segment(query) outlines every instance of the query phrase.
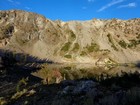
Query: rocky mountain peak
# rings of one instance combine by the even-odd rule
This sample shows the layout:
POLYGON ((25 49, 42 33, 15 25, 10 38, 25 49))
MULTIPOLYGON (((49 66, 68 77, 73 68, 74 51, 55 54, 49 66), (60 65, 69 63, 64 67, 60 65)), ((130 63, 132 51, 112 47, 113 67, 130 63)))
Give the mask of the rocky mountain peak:
POLYGON ((64 22, 59 20, 53 21, 47 19, 43 16, 34 13, 18 10, 12 10, 8 11, 0 11, 0 49, 7 49, 12 51, 25 53, 42 58, 46 58, 50 59, 55 62, 84 63, 111 63, 109 62, 125 63, 136 62, 140 60, 140 19, 122 20, 118 19, 104 20, 98 19, 94 19, 86 21, 72 21, 64 22))

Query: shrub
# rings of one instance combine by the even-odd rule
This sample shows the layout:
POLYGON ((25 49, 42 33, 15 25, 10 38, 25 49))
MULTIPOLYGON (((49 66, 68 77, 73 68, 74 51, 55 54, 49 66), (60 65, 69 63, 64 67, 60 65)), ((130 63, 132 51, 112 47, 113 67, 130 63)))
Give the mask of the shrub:
POLYGON ((140 39, 140 34, 138 34, 136 38, 139 39, 140 39))
POLYGON ((128 48, 132 48, 133 46, 134 45, 130 43, 129 45, 128 43, 128 48))
POLYGON ((2 97, 0 97, 0 105, 6 105, 7 101, 2 97))
POLYGON ((18 93, 21 89, 22 84, 23 85, 27 85, 28 78, 22 78, 18 83, 16 89, 16 90, 18 93))
POLYGON ((130 40, 131 43, 135 48, 137 44, 137 41, 133 39, 134 40, 130 40))
POLYGON ((10 98, 12 99, 16 99, 16 100, 24 95, 25 95, 25 94, 27 91, 27 89, 23 89, 23 90, 16 93, 10 98))
POLYGON ((134 40, 129 40, 130 42, 131 43, 127 46, 130 48, 134 47, 135 48, 139 43, 140 45, 140 40, 136 40, 132 39, 134 40))
POLYGON ((6 17, 6 13, 0 13, 0 19, 4 17, 6 17))
POLYGON ((1 33, 0 39, 7 38, 11 36, 14 31, 14 26, 13 26, 10 24, 7 25, 2 27, 0 27, 0 35, 1 33))
POLYGON ((127 47, 127 43, 125 41, 121 40, 120 42, 119 40, 119 45, 124 48, 126 49, 127 47))
POLYGON ((14 26, 10 25, 8 25, 5 27, 4 34, 9 35, 11 35, 12 34, 14 30, 14 26))

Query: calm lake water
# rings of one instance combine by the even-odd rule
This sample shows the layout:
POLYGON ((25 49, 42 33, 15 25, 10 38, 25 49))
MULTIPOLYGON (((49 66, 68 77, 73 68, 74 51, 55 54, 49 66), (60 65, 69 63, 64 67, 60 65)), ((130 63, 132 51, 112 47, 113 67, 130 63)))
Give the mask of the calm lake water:
POLYGON ((65 80, 74 80, 84 78, 93 78, 93 77, 97 79, 102 75, 106 78, 107 77, 111 77, 117 75, 121 75, 123 71, 124 72, 128 73, 132 72, 131 73, 138 71, 136 72, 140 72, 140 68, 133 67, 119 66, 113 67, 109 67, 101 65, 100 66, 96 66, 92 64, 50 64, 46 65, 41 69, 37 71, 32 73, 32 75, 36 76, 44 80, 46 79, 50 79, 48 80, 52 82, 51 83, 55 82, 59 82, 65 80))

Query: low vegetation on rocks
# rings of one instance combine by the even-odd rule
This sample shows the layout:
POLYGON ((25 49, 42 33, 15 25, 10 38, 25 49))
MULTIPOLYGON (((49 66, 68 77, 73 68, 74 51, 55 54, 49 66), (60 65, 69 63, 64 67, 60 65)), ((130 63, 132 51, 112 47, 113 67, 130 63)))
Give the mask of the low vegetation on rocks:
POLYGON ((96 52, 100 50, 99 44, 98 46, 96 43, 91 43, 91 46, 87 45, 86 47, 89 53, 92 52, 96 51, 94 52, 96 52))
POLYGON ((120 42, 119 40, 119 44, 121 47, 126 49, 127 47, 127 45, 125 41, 121 40, 120 42))
POLYGON ((71 45, 71 42, 66 42, 68 43, 65 43, 61 50, 65 52, 68 51, 71 45))
POLYGON ((115 45, 112 38, 111 34, 108 34, 107 37, 108 37, 108 41, 111 43, 111 47, 115 50, 118 51, 118 49, 115 45))

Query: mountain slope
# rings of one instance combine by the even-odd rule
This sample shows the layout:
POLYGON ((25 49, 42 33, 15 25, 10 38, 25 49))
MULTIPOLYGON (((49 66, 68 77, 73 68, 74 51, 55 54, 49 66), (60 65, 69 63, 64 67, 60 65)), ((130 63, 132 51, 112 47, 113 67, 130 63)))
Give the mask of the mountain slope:
POLYGON ((136 62, 140 60, 140 19, 125 20, 113 19, 109 20, 105 20, 95 19, 87 21, 75 21, 63 22, 58 20, 54 21, 49 20, 42 16, 37 14, 23 11, 12 10, 10 11, 0 11, 0 49, 7 49, 12 51, 25 53, 42 58, 47 58, 55 62, 84 63, 94 63, 98 64, 111 63, 125 63, 136 62))

